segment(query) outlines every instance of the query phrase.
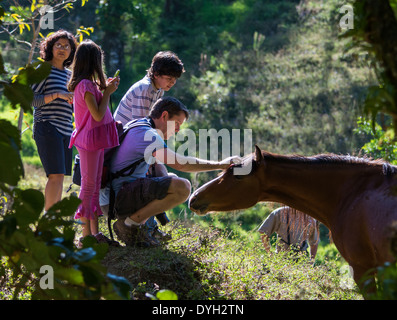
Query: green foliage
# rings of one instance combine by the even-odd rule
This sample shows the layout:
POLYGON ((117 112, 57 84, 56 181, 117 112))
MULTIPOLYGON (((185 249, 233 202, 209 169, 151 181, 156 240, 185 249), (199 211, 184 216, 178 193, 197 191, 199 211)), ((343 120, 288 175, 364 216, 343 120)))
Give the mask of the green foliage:
POLYGON ((370 282, 367 282, 363 289, 369 291, 368 299, 373 300, 397 300, 397 263, 395 262, 393 263, 386 263, 382 266, 376 268, 376 291, 372 291, 374 285, 370 282))
POLYGON ((330 261, 334 264, 339 268, 347 264, 343 258, 341 256, 335 245, 330 243, 326 244, 327 243, 323 243, 319 245, 315 261, 315 265, 320 265, 325 264, 330 261))
POLYGON ((33 97, 33 93, 30 88, 32 84, 36 83, 47 77, 50 73, 51 69, 51 65, 46 62, 39 62, 32 65, 28 65, 24 68, 20 68, 18 75, 14 76, 11 83, 3 82, 4 90, 4 94, 11 103, 12 107, 15 108, 18 106, 22 107, 25 112, 32 111, 31 104, 33 97))
POLYGON ((16 189, 13 208, 5 214, 0 222, 0 256, 5 263, 0 267, 0 274, 4 276, 8 274, 9 280, 6 291, 9 295, 3 298, 18 299, 20 293, 31 292, 31 299, 98 299, 104 297, 108 299, 128 298, 130 287, 123 279, 115 278, 107 273, 105 268, 100 264, 108 249, 108 245, 86 240, 82 249, 77 251, 74 243, 75 233, 73 229, 74 222, 67 218, 76 210, 80 200, 72 196, 64 199, 55 205, 45 214, 41 214, 44 204, 44 198, 41 192, 32 189, 24 190, 16 189), (50 266, 53 270, 53 288, 43 287, 41 283, 42 273, 40 269, 44 266, 50 266))
POLYGON ((357 122, 358 126, 355 130, 356 134, 365 135, 370 137, 370 141, 365 144, 362 148, 362 151, 366 154, 376 159, 380 158, 393 164, 397 164, 397 146, 394 133, 394 129, 390 128, 391 129, 383 130, 379 124, 375 122, 371 122, 360 117, 357 122))
MULTIPOLYGON (((8 299, 21 299, 25 298, 40 299, 96 299, 105 298, 110 299, 129 298, 130 284, 123 278, 107 273, 107 269, 100 264, 107 252, 108 244, 99 244, 93 239, 84 239, 83 248, 78 250, 74 244, 75 232, 72 227, 74 223, 70 218, 76 210, 80 202, 78 198, 72 196, 64 199, 56 204, 46 213, 42 214, 44 206, 44 197, 41 191, 33 189, 22 189, 18 187, 19 180, 24 176, 24 168, 20 157, 21 145, 21 132, 8 120, 0 119, 0 152, 2 156, 0 160, 0 191, 1 195, 0 210, 0 258, 2 262, 0 269, 1 285, 2 289, 1 298, 8 299), (42 267, 49 267, 54 273, 47 279, 51 284, 50 288, 43 282, 42 267)), ((40 63, 20 68, 18 74, 8 81, 4 80, 0 82, 5 96, 11 103, 12 107, 20 106, 27 112, 31 112, 31 103, 34 96, 30 86, 35 83, 39 82, 49 74, 50 68, 49 63, 40 63)), ((6 72, 1 58, 0 71, 3 77, 6 72)))
MULTIPOLYGON (((31 103, 33 99, 33 92, 31 89, 31 85, 35 83, 40 81, 49 75, 51 69, 51 65, 46 62, 39 62, 34 64, 29 64, 24 67, 19 69, 18 74, 13 76, 11 80, 7 81, 1 80, 0 83, 3 88, 4 97, 8 99, 13 109, 19 107, 21 108, 19 121, 22 122, 23 111, 32 113, 31 103)), ((17 129, 22 129, 19 125, 17 129)))

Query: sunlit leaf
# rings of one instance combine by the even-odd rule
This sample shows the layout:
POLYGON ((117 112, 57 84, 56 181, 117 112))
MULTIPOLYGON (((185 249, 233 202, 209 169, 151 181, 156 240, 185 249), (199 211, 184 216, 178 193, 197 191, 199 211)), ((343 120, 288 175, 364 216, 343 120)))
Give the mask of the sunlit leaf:
POLYGON ((31 11, 32 12, 33 12, 40 7, 40 3, 37 7, 36 4, 36 0, 32 0, 31 9, 30 7, 31 11))
POLYGON ((156 297, 160 300, 178 300, 178 298, 177 294, 170 290, 159 290, 161 291, 157 292, 156 297))
POLYGON ((66 280, 68 283, 76 285, 83 285, 84 283, 84 279, 81 271, 77 270, 74 268, 63 268, 59 267, 54 270, 54 273, 55 277, 61 280, 66 280))

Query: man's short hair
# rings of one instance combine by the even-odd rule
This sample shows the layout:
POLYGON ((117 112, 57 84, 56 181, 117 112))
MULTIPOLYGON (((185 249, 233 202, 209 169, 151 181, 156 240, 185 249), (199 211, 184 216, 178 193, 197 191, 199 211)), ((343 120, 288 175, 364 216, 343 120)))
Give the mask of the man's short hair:
POLYGON ((185 105, 182 103, 177 99, 173 97, 163 97, 159 99, 158 99, 154 105, 152 107, 148 116, 154 119, 159 119, 164 111, 167 111, 171 119, 174 115, 175 116, 180 114, 180 112, 184 112, 185 113, 186 121, 189 117, 189 112, 185 105))
POLYGON ((160 76, 164 75, 179 78, 185 70, 182 62, 179 58, 174 52, 168 51, 160 51, 153 57, 152 61, 151 66, 147 71, 147 76, 153 80, 155 75, 160 76))

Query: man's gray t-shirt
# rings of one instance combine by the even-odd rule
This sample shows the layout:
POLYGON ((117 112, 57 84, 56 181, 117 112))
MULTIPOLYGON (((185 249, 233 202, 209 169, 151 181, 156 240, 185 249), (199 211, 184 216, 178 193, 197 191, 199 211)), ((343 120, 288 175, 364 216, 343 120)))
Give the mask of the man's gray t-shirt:
POLYGON ((113 156, 111 164, 111 172, 116 172, 141 159, 144 158, 146 159, 138 165, 131 175, 113 180, 113 188, 116 195, 124 182, 132 182, 139 178, 145 178, 150 165, 154 162, 153 152, 168 147, 156 129, 151 126, 155 125, 148 118, 144 118, 137 121, 136 123, 148 124, 148 126, 138 126, 131 129, 128 132, 120 146, 113 156))

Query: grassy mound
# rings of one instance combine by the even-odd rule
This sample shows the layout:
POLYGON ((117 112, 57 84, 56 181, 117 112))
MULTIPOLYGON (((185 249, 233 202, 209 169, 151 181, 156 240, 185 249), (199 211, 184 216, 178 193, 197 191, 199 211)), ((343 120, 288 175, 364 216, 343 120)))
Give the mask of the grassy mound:
POLYGON ((173 237, 171 241, 159 248, 134 248, 130 247, 110 248, 103 264, 108 267, 108 271, 114 274, 125 277, 131 284, 134 289, 131 294, 133 299, 148 299, 145 293, 154 294, 159 290, 166 289, 174 291, 180 300, 256 300, 279 299, 283 300, 298 299, 310 300, 315 299, 323 300, 336 299, 362 299, 355 285, 346 283, 351 280, 341 270, 334 261, 325 261, 319 265, 315 265, 305 256, 300 256, 298 260, 289 253, 267 253, 260 243, 249 243, 250 239, 212 227, 203 228, 197 224, 192 225, 187 221, 173 221, 165 228, 167 232, 171 232, 173 237))

